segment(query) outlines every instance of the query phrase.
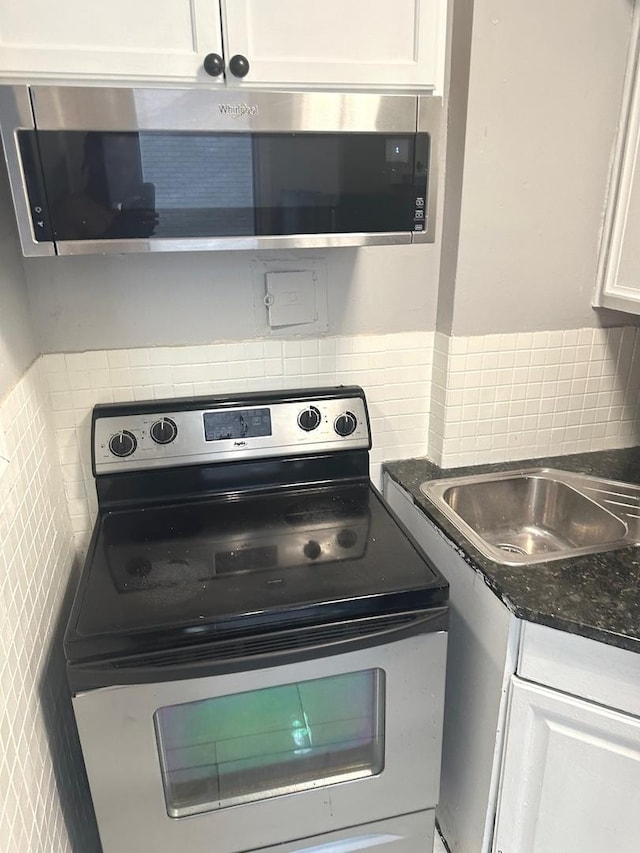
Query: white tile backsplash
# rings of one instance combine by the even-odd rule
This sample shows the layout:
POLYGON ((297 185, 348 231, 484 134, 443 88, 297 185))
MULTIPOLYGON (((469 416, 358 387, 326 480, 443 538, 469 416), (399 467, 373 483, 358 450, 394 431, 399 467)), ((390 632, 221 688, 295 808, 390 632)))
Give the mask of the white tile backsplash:
POLYGON ((85 551, 96 510, 95 490, 90 467, 90 415, 94 403, 193 395, 344 384, 362 384, 367 394, 373 435, 372 476, 378 481, 383 460, 421 455, 427 452, 433 333, 415 333, 278 341, 255 341, 204 346, 140 349, 42 356, 42 367, 47 379, 56 430, 57 445, 75 540, 80 553, 85 551))
POLYGON ((441 334, 435 335, 429 454, 443 468, 630 446, 640 442, 640 329, 632 327, 491 335, 451 339, 441 334))
POLYGON ((426 454, 445 467, 627 446, 639 441, 640 331, 634 327, 456 337, 420 332, 389 335, 368 335, 298 340, 241 342, 203 346, 103 351, 41 357, 49 388, 72 527, 80 552, 86 547, 96 509, 95 492, 89 464, 90 410, 95 403, 203 394, 355 383, 363 385, 369 402, 374 442, 371 458, 373 478, 378 479, 381 463, 388 459, 426 454))
POLYGON ((90 410, 95 403, 203 394, 355 383, 363 385, 368 396, 373 431, 372 472, 376 480, 383 460, 426 454, 445 467, 627 446, 640 440, 640 330, 632 327, 454 337, 420 332, 389 335, 368 335, 298 340, 241 342, 185 347, 165 347, 42 356, 53 410, 59 454, 75 539, 81 552, 86 547, 97 504, 89 464, 90 410))
POLYGON ((0 405, 0 432, 4 436, 0 474, 0 761, 0 850, 15 853, 66 853, 74 850, 89 853, 97 849, 93 818, 72 716, 62 651, 62 624, 66 611, 63 602, 75 556, 65 496, 55 448, 46 392, 42 388, 40 363, 31 367, 0 405))

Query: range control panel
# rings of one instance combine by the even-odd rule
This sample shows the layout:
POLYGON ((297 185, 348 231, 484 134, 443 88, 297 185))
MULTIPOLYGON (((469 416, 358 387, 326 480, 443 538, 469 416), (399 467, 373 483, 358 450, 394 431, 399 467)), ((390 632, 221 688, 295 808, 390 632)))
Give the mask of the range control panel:
POLYGON ((224 404, 194 408, 194 399, 166 401, 166 410, 159 411, 157 402, 145 403, 96 407, 94 414, 93 436, 94 467, 97 474, 232 461, 244 458, 266 458, 369 448, 371 444, 366 404, 363 396, 315 397, 311 395, 299 400, 273 400, 273 394, 266 395, 263 403, 256 394, 237 402, 225 400, 224 404))

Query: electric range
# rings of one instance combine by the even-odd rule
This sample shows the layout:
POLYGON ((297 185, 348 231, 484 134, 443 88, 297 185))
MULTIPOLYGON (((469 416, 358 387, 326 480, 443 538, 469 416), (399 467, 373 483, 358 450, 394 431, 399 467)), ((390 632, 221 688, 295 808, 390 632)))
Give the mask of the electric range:
POLYGON ((421 849, 432 830, 438 790, 449 587, 383 501, 369 480, 370 427, 365 396, 360 387, 344 387, 95 406, 92 423, 92 461, 98 495, 99 513, 65 637, 69 682, 104 852, 209 850, 214 832, 217 853, 236 853, 278 846, 278 851, 313 849, 346 839, 363 847, 385 845, 399 853, 421 849))

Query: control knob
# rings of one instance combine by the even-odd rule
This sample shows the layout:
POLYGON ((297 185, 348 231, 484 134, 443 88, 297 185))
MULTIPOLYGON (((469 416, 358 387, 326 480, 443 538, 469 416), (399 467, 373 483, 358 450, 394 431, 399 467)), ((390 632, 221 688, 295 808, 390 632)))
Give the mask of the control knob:
POLYGON ((130 456, 135 450, 137 446, 137 441, 134 435, 130 432, 126 430, 122 430, 111 437, 109 441, 109 449, 111 453, 117 457, 122 458, 130 456))
POLYGON ((176 423, 171 418, 163 418, 153 423, 150 429, 150 434, 152 439, 156 444, 165 445, 169 444, 175 440, 178 430, 176 423))
POLYGON ((307 432, 311 431, 317 428, 321 421, 321 413, 315 406, 310 406, 299 413, 297 421, 301 429, 307 432))
POLYGON ((303 546, 303 552, 306 557, 311 560, 315 560, 321 555, 322 551, 320 544, 314 540, 310 540, 303 546))
POLYGON ((349 528, 344 528, 337 534, 336 541, 339 546, 344 549, 351 549, 357 544, 358 538, 356 532, 349 528))
POLYGON ((334 423, 334 429, 337 434, 342 437, 346 437, 352 434, 355 430, 357 426, 357 418, 352 412, 346 411, 337 417, 334 423))

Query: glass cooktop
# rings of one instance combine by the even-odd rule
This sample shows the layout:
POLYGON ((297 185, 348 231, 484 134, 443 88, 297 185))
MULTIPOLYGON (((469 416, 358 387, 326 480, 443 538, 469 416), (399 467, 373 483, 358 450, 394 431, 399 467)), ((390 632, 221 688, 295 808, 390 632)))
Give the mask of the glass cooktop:
POLYGON ((302 488, 233 499, 225 498, 105 513, 102 517, 81 580, 67 639, 68 655, 81 659, 100 637, 127 637, 129 645, 138 646, 145 635, 180 642, 200 642, 206 635, 258 631, 275 624, 288 625, 422 608, 446 601, 446 582, 418 553, 369 483, 321 488, 302 488))

